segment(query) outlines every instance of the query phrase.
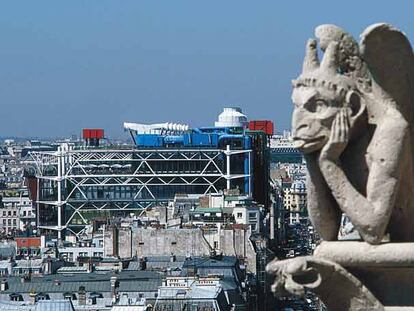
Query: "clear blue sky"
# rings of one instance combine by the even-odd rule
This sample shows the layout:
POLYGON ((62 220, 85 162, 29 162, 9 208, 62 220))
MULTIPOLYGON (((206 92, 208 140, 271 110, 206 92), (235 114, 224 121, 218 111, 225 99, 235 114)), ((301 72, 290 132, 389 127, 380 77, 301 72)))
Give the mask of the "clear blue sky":
POLYGON ((240 106, 249 117, 274 120, 278 129, 289 128, 291 109, 290 95, 291 87, 290 81, 299 73, 306 39, 312 36, 314 27, 323 23, 335 23, 356 36, 367 26, 375 22, 389 22, 404 30, 414 43, 414 6, 412 1, 252 1, 235 0, 217 1, 178 0, 170 1, 141 0, 125 1, 86 0, 56 1, 15 1, 0 2, 0 136, 65 136, 78 133, 82 127, 104 127, 110 137, 124 137, 122 126, 123 121, 148 123, 166 121, 186 122, 194 126, 211 126, 224 106, 240 106))

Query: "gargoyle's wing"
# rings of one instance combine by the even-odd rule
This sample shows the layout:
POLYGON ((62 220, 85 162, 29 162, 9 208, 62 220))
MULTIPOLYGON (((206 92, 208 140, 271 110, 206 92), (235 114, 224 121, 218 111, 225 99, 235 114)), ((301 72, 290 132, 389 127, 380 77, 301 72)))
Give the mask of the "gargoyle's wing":
POLYGON ((414 120, 414 57, 411 45, 404 33, 393 27, 387 24, 374 24, 366 29, 361 35, 360 50, 361 56, 365 61, 374 80, 395 102, 397 107, 411 125, 414 120))

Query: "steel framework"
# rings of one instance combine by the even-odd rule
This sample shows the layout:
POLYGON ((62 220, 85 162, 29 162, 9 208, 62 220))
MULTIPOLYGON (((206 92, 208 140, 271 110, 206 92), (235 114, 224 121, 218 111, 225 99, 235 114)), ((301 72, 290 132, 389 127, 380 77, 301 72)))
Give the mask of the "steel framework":
POLYGON ((113 211, 131 211, 141 213, 155 204, 164 204, 173 198, 176 193, 200 194, 217 193, 221 190, 228 189, 241 182, 247 185, 247 195, 252 195, 251 150, 232 150, 228 145, 226 149, 117 149, 76 149, 67 144, 62 144, 56 152, 30 152, 31 161, 38 183, 37 205, 39 214, 44 210, 49 221, 39 221, 39 228, 57 231, 60 239, 62 230, 69 230, 76 234, 80 230, 73 230, 74 227, 83 227, 90 222, 90 216, 94 217, 113 211), (241 172, 233 169, 234 163, 239 162, 241 158, 247 159, 248 167, 241 172))

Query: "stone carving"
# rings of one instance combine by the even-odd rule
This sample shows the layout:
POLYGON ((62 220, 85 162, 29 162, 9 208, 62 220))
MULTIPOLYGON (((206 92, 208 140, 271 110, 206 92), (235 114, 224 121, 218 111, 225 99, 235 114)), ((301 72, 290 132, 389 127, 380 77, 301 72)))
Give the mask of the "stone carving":
POLYGON ((321 298, 329 310, 342 311, 352 310, 365 311, 379 311, 384 310, 383 306, 365 286, 356 278, 339 265, 330 261, 311 257, 300 257, 281 261, 274 261, 267 266, 267 271, 271 273, 275 274, 276 280, 271 290, 277 295, 284 296, 291 294, 301 297, 305 295, 305 290, 311 290, 321 298))
POLYGON ((414 241, 414 140, 414 57, 411 45, 403 33, 387 24, 376 24, 366 29, 362 34, 359 44, 346 32, 334 25, 324 25, 317 27, 315 33, 324 56, 319 62, 317 40, 308 40, 302 74, 294 81, 292 99, 295 105, 292 122, 293 134, 297 147, 304 153, 308 167, 308 209, 311 220, 324 241, 316 249, 313 257, 300 257, 282 261, 274 260, 267 267, 267 272, 276 276, 272 289, 278 295, 292 294, 300 296, 308 289, 316 293, 330 310, 414 310, 414 297, 414 258, 413 243, 401 243, 414 241), (336 241, 342 213, 346 214, 364 241, 336 241), (387 243, 384 238, 387 233, 390 237, 387 243))
POLYGON ((308 40, 302 74, 293 83, 292 99, 295 105, 292 123, 293 136, 297 146, 305 155, 309 171, 308 182, 308 209, 311 220, 323 239, 329 241, 336 240, 342 212, 347 215, 365 242, 379 244, 387 232, 392 242, 414 241, 414 168, 413 164, 414 146, 413 136, 414 102, 414 59, 411 45, 403 33, 387 24, 376 24, 362 32, 360 45, 348 33, 333 25, 318 26, 315 33, 324 56, 319 63, 316 40, 308 40))

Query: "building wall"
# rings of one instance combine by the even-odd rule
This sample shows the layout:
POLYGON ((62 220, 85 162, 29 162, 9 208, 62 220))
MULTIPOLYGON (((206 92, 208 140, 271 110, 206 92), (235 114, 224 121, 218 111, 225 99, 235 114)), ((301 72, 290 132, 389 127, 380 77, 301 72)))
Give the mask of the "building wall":
POLYGON ((234 256, 241 259, 244 259, 248 271, 256 273, 256 253, 250 239, 251 234, 251 230, 247 228, 239 228, 235 228, 227 229, 220 230, 220 251, 224 254, 222 255, 234 256))
POLYGON ((80 257, 102 257, 103 255, 104 249, 100 247, 64 247, 58 249, 59 252, 62 257, 66 258, 67 261, 72 262, 76 262, 77 258, 80 257))
POLYGON ((104 256, 107 257, 112 257, 117 256, 117 251, 116 244, 114 244, 118 242, 117 236, 117 232, 116 228, 111 226, 111 227, 106 228, 104 235, 104 244, 103 242, 104 248, 104 256))
POLYGON ((106 229, 104 237, 104 257, 111 257, 130 258, 137 254, 132 249, 132 229, 129 227, 123 227, 119 228, 111 226, 106 229))
POLYGON ((253 207, 239 206, 241 207, 234 207, 233 211, 233 215, 236 223, 239 224, 249 225, 250 226, 253 233, 259 233, 260 231, 260 212, 258 207, 257 206, 253 207))
POLYGON ((119 239, 118 248, 118 254, 120 258, 130 258, 136 254, 132 252, 132 232, 131 228, 120 228, 119 232, 118 233, 118 241, 119 239))
POLYGON ((210 246, 213 249, 217 252, 220 252, 221 248, 220 243, 220 238, 219 229, 217 228, 205 228, 207 229, 203 229, 203 234, 204 238, 210 246))
POLYGON ((19 211, 19 207, 13 204, 14 205, 5 204, 4 208, 0 208, 0 230, 1 230, 7 233, 11 233, 14 230, 18 230, 20 227, 19 211))
MULTIPOLYGON (((215 230, 211 230, 204 232, 200 228, 188 229, 166 229, 144 228, 132 228, 132 230, 119 230, 119 234, 115 233, 115 238, 119 243, 119 254, 120 258, 129 258, 136 255, 137 257, 154 256, 169 256, 173 254, 177 256, 209 256, 214 247, 216 252, 224 255, 233 256, 244 260, 249 271, 256 272, 256 253, 250 240, 251 232, 250 227, 241 225, 240 227, 236 225, 230 228, 215 230), (129 241, 131 241, 131 250, 129 250, 129 241)), ((113 246, 114 230, 108 230, 105 236, 105 252, 106 256, 115 256, 113 252, 113 246)))
POLYGON ((291 187, 283 189, 283 201, 285 209, 289 211, 289 223, 292 224, 300 221, 300 219, 302 212, 305 212, 307 201, 306 188, 299 188, 291 187))
POLYGON ((301 211, 301 207, 306 206, 306 192, 292 191, 288 191, 286 192, 285 203, 285 207, 289 210, 293 212, 297 212, 301 211))
POLYGON ((29 197, 23 196, 18 196, 14 197, 5 197, 2 199, 4 208, 0 209, 0 230, 3 229, 7 234, 14 230, 24 230, 26 225, 35 225, 35 215, 33 212, 32 202, 29 197))
POLYGON ((153 256, 157 256, 161 255, 168 256, 172 254, 178 256, 185 256, 189 255, 194 256, 210 255, 210 247, 204 238, 201 229, 164 229, 142 228, 138 228, 134 230, 132 238, 132 249, 134 254, 136 253, 138 257, 153 256))

